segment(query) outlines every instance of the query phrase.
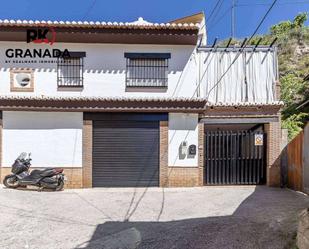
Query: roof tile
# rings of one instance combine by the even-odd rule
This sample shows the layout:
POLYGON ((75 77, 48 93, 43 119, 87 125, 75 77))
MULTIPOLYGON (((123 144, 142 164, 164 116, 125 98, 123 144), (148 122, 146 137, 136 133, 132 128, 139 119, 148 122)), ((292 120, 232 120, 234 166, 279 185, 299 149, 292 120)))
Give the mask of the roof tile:
POLYGON ((20 26, 24 27, 36 25, 47 25, 59 27, 65 27, 88 28, 128 28, 151 29, 162 29, 160 28, 167 29, 184 29, 195 30, 199 28, 199 24, 187 23, 151 23, 141 19, 137 21, 131 22, 101 22, 95 21, 97 22, 91 21, 69 21, 57 20, 53 21, 49 20, 45 21, 45 20, 38 21, 38 20, 32 21, 34 20, 10 20, 6 19, 4 20, 0 20, 0 26, 20 26))

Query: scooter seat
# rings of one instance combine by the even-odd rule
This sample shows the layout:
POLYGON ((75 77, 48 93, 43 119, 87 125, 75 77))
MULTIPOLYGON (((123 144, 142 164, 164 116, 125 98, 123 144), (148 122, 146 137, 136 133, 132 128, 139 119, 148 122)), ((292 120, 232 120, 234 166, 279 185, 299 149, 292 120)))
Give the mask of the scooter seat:
POLYGON ((41 171, 39 170, 33 170, 31 171, 29 176, 34 179, 39 178, 41 178, 41 174, 40 176, 41 171))
POLYGON ((35 170, 31 171, 30 176, 33 178, 39 178, 44 177, 51 176, 55 175, 55 172, 53 168, 48 168, 40 170, 35 170))

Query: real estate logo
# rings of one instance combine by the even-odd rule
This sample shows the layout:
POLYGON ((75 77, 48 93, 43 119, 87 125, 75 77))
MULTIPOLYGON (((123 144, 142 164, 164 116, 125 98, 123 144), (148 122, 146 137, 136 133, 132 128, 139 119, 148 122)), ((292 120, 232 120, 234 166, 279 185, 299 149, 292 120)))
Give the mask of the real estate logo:
MULTIPOLYGON (((57 59, 61 57, 67 58, 71 56, 68 49, 61 50, 55 48, 51 49, 47 48, 43 48, 9 48, 5 50, 5 63, 16 64, 22 64, 45 63, 57 63, 57 59)), ((32 43, 38 45, 53 45, 56 41, 56 30, 52 27, 44 27, 40 28, 26 29, 26 41, 28 45, 32 43)))
POLYGON ((43 43, 52 45, 55 43, 56 39, 56 33, 53 27, 48 27, 50 28, 43 28, 45 29, 40 28, 36 29, 27 29, 27 43, 34 42, 32 43, 41 44, 43 43), (49 33, 51 37, 49 39, 47 36, 49 33))

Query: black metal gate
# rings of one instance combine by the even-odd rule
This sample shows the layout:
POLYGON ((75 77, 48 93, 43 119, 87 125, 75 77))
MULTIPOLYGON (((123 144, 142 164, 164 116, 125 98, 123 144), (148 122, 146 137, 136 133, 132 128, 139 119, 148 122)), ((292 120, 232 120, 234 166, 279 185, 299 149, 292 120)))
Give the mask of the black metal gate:
POLYGON ((205 184, 210 185, 247 184, 261 184, 265 183, 266 174, 265 163, 266 134, 262 132, 238 131, 207 131, 205 134, 205 184))

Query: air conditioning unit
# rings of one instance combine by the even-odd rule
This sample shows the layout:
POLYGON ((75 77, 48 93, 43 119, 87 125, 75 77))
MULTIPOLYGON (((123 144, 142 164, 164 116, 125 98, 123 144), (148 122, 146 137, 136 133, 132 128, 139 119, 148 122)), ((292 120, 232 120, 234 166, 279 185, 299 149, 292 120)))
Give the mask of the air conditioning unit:
POLYGON ((10 69, 10 88, 11 92, 19 91, 24 92, 33 92, 34 90, 34 80, 33 69, 28 69, 22 68, 20 69, 10 69))
POLYGON ((26 86, 30 87, 31 79, 31 73, 16 73, 15 78, 15 87, 28 87, 26 86))

